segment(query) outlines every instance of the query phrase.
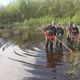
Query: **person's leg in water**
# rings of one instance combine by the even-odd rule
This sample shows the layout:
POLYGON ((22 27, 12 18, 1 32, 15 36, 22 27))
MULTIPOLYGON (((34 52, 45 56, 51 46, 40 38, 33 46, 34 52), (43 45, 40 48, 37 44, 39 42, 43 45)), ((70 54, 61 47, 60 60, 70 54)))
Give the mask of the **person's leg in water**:
POLYGON ((56 51, 59 52, 60 50, 60 43, 57 39, 56 41, 56 51))
POLYGON ((50 39, 50 51, 54 50, 53 49, 53 43, 50 39))
POLYGON ((62 43, 60 41, 60 48, 62 48, 62 43))
POLYGON ((56 40, 56 48, 58 48, 58 40, 56 40))
POLYGON ((61 53, 63 50, 62 44, 61 41, 59 46, 61 46, 59 48, 61 53))
POLYGON ((58 37, 59 40, 56 41, 56 47, 58 52, 62 50, 62 43, 61 43, 62 42, 62 37, 58 37), (59 41, 59 40, 61 40, 59 41), (60 42, 61 41, 61 42, 60 42))
POLYGON ((49 39, 46 39, 46 47, 45 45, 46 49, 48 49, 49 41, 49 39))
POLYGON ((61 40, 59 47, 62 48, 62 42, 61 44, 62 40, 62 36, 60 39, 60 42, 61 40))

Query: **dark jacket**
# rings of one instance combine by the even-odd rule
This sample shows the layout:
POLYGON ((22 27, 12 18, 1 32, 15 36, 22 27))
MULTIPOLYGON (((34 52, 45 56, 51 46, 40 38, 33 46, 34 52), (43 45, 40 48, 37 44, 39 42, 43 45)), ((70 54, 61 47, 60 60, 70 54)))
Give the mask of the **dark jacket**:
POLYGON ((44 31, 48 31, 48 34, 49 36, 54 35, 56 36, 56 30, 55 26, 50 25, 48 26, 44 29, 44 31))

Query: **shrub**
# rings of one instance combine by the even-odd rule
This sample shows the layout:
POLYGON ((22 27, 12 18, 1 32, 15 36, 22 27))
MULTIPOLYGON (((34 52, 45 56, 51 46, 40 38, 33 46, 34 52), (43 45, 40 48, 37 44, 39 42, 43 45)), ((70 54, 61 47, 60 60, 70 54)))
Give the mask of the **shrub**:
POLYGON ((80 15, 76 15, 72 17, 72 21, 76 23, 78 25, 80 25, 80 15))

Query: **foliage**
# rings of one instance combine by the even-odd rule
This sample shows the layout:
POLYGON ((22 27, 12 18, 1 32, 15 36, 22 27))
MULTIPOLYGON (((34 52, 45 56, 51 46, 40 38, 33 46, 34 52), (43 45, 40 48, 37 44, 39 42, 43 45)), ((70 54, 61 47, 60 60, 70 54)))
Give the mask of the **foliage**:
POLYGON ((74 17, 73 15, 72 21, 79 25, 80 25, 80 15, 75 15, 74 17))
POLYGON ((1 7, 0 10, 0 24, 14 24, 18 23, 25 24, 28 26, 42 25, 47 23, 47 24, 53 21, 58 22, 64 25, 67 25, 68 22, 73 21, 77 23, 79 26, 80 24, 80 9, 79 4, 80 6, 80 0, 39 0, 41 1, 37 0, 16 0, 16 2, 12 3, 5 7, 1 7))
POLYGON ((39 26, 43 24, 46 25, 44 24, 48 24, 52 22, 53 21, 55 20, 51 17, 47 16, 44 17, 38 18, 33 19, 35 18, 28 19, 30 20, 26 19, 24 20, 24 24, 28 26, 39 26))

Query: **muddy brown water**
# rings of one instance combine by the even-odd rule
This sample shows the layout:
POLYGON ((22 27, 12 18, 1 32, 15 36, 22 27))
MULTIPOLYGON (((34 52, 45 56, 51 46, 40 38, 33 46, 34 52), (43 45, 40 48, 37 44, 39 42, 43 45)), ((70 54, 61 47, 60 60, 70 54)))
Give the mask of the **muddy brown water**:
POLYGON ((55 46, 53 47, 55 51, 51 52, 47 49, 45 51, 45 48, 44 35, 39 32, 35 33, 37 32, 31 33, 29 32, 28 34, 27 31, 23 37, 23 35, 20 35, 16 33, 16 37, 15 34, 11 37, 11 33, 6 37, 2 35, 1 34, 0 43, 0 80, 80 80, 80 73, 79 75, 80 71, 79 72, 80 68, 80 65, 74 66, 76 67, 71 67, 70 61, 69 63, 67 60, 69 58, 65 57, 67 56, 67 52, 64 51, 66 50, 64 47, 62 53, 61 51, 57 51, 55 50, 55 46), (70 71, 76 71, 71 74, 68 74, 65 72, 70 71), (25 37, 25 35, 26 35, 28 36, 25 37))

